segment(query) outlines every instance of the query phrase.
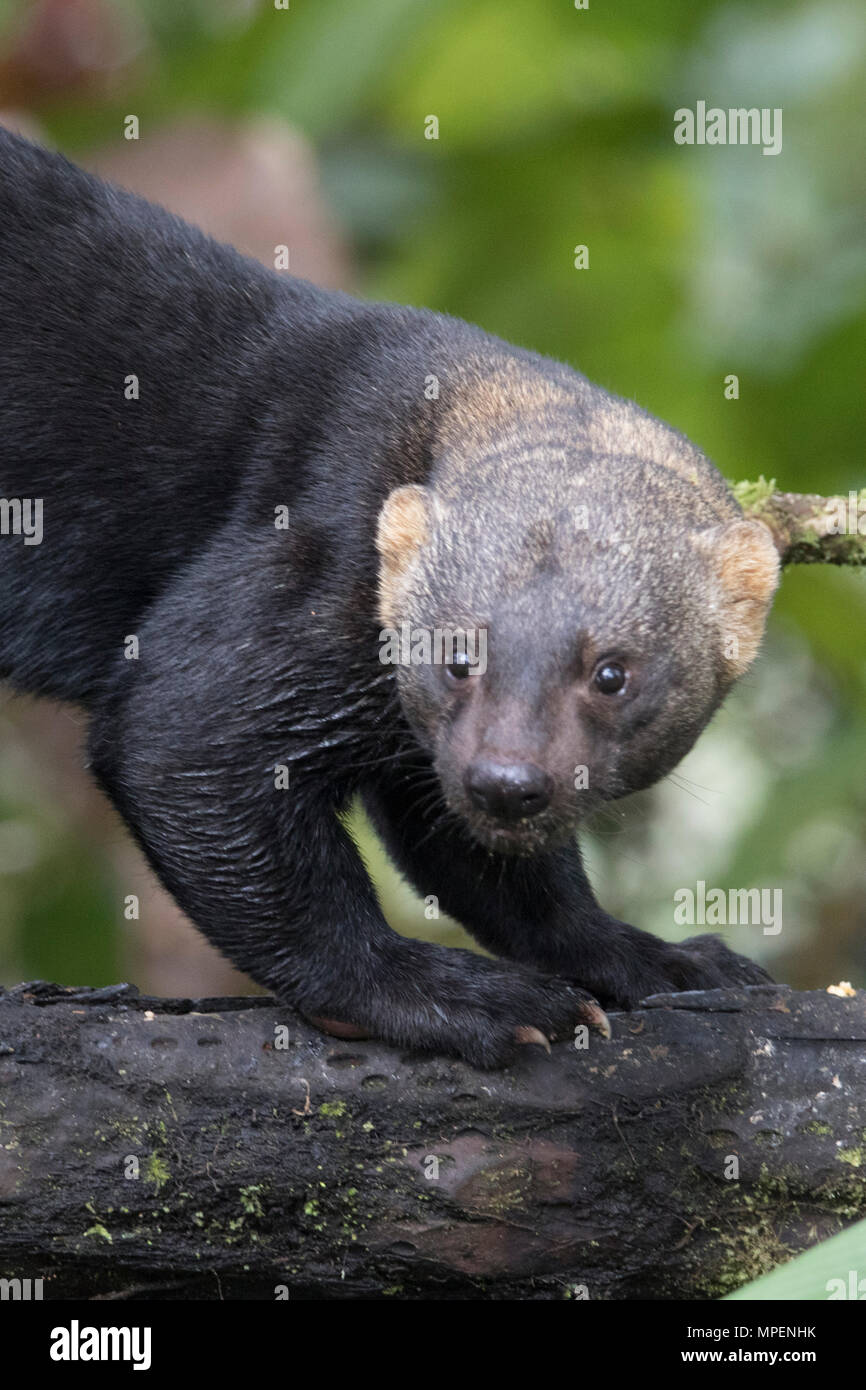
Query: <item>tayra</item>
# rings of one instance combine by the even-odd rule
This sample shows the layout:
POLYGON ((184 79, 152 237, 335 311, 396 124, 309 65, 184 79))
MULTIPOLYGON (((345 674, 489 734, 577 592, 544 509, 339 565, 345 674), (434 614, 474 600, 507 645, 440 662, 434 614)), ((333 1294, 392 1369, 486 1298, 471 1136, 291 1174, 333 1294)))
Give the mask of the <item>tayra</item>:
POLYGON ((574 836, 577 823, 601 804, 654 782, 681 758, 757 650, 779 565, 768 531, 744 518, 716 469, 680 434, 563 366, 436 313, 363 303, 269 271, 168 214, 10 133, 0 134, 0 520, 0 674, 20 689, 79 703, 89 709, 91 768, 179 905, 232 962, 309 1018, 406 1046, 446 1051, 487 1067, 505 1063, 519 1040, 569 1036, 575 1024, 655 992, 761 982, 766 974, 711 936, 669 945, 611 917, 593 899, 574 836), (400 938, 390 930, 340 812, 360 796, 396 865, 424 897, 434 896, 498 959, 400 938), (473 643, 428 660, 420 634, 465 629, 473 643), (384 628, 411 635, 409 663, 385 663, 384 628), (41 535, 21 533, 41 502, 41 535))

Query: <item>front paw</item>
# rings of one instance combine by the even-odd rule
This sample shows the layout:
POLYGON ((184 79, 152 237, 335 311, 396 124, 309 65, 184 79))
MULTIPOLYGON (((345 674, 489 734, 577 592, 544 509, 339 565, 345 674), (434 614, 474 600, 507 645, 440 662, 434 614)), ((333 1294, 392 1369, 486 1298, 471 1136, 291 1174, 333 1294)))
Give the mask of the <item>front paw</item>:
POLYGON ((645 983, 652 986, 643 990, 642 999, 650 994, 730 988, 773 983, 772 977, 760 965, 733 951, 716 935, 702 935, 687 940, 675 946, 668 946, 660 962, 663 985, 656 976, 645 983))
POLYGON ((550 1052, 550 1043, 574 1038, 577 1025, 586 1025, 603 1037, 610 1038, 610 1023, 598 1002, 588 993, 570 982, 554 977, 509 970, 499 987, 481 992, 476 985, 465 1001, 454 995, 446 996, 436 1007, 444 1025, 441 1029, 426 1011, 412 1020, 412 1031, 407 1039, 412 1045, 451 1053, 479 1068, 500 1068, 513 1062, 525 1044, 538 1044, 550 1052))
POLYGON ((763 967, 734 952, 717 935, 702 935, 677 944, 669 943, 613 919, 607 919, 604 926, 605 949, 599 949, 587 970, 567 970, 590 989, 605 1008, 633 1009, 643 1000, 653 995, 774 983, 763 967))
POLYGON ((600 1005, 590 994, 567 980, 461 952, 445 953, 438 949, 434 958, 427 960, 427 988, 418 990, 419 981, 392 981, 392 987, 374 999, 357 999, 328 1014, 308 1011, 308 1020, 321 1030, 341 1038, 372 1038, 404 1048, 455 1055, 478 1068, 498 1068, 512 1063, 526 1044, 537 1044, 550 1051, 550 1042, 573 1038, 576 1025, 587 1025, 603 1037, 610 1037, 610 1024, 600 1005))

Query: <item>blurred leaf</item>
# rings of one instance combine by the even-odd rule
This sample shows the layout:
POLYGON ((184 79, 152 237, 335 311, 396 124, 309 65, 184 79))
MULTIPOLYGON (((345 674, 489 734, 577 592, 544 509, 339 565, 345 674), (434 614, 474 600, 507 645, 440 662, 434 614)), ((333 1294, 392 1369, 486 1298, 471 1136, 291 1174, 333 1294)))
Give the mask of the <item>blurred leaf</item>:
POLYGON ((285 13, 276 13, 269 37, 249 78, 248 95, 260 104, 299 124, 305 131, 319 135, 358 120, 377 99, 379 85, 394 65, 400 65, 403 47, 415 39, 438 0, 365 0, 362 6, 355 0, 306 0, 285 13))

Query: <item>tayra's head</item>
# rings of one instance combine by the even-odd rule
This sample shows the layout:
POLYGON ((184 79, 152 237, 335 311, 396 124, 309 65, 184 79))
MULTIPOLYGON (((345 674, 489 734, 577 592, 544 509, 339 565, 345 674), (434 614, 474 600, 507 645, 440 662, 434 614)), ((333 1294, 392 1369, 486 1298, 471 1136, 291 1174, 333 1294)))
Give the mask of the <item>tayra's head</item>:
POLYGON ((387 499, 379 517, 380 617, 390 636, 402 707, 417 736, 432 755, 445 799, 481 843, 498 852, 529 853, 561 843, 598 804, 650 785, 681 760, 757 650, 778 576, 778 556, 767 528, 745 519, 717 471, 686 439, 632 405, 608 395, 575 374, 553 382, 518 365, 476 383, 444 417, 430 484, 397 488, 387 499))

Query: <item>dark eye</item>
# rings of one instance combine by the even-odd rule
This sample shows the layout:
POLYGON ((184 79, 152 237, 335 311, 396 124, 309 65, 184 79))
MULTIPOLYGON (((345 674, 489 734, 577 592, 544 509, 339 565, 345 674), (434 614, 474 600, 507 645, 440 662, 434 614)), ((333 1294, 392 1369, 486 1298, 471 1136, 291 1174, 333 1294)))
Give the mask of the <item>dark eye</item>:
POLYGON ((596 669, 594 677, 594 684, 597 690, 606 695, 614 695, 619 693, 624 689, 627 679, 627 671, 617 662, 605 662, 596 669))
POLYGON ((454 662, 444 666, 445 675, 449 683, 453 684, 466 682, 472 675, 475 668, 475 663, 471 662, 467 653, 456 653, 454 662))

